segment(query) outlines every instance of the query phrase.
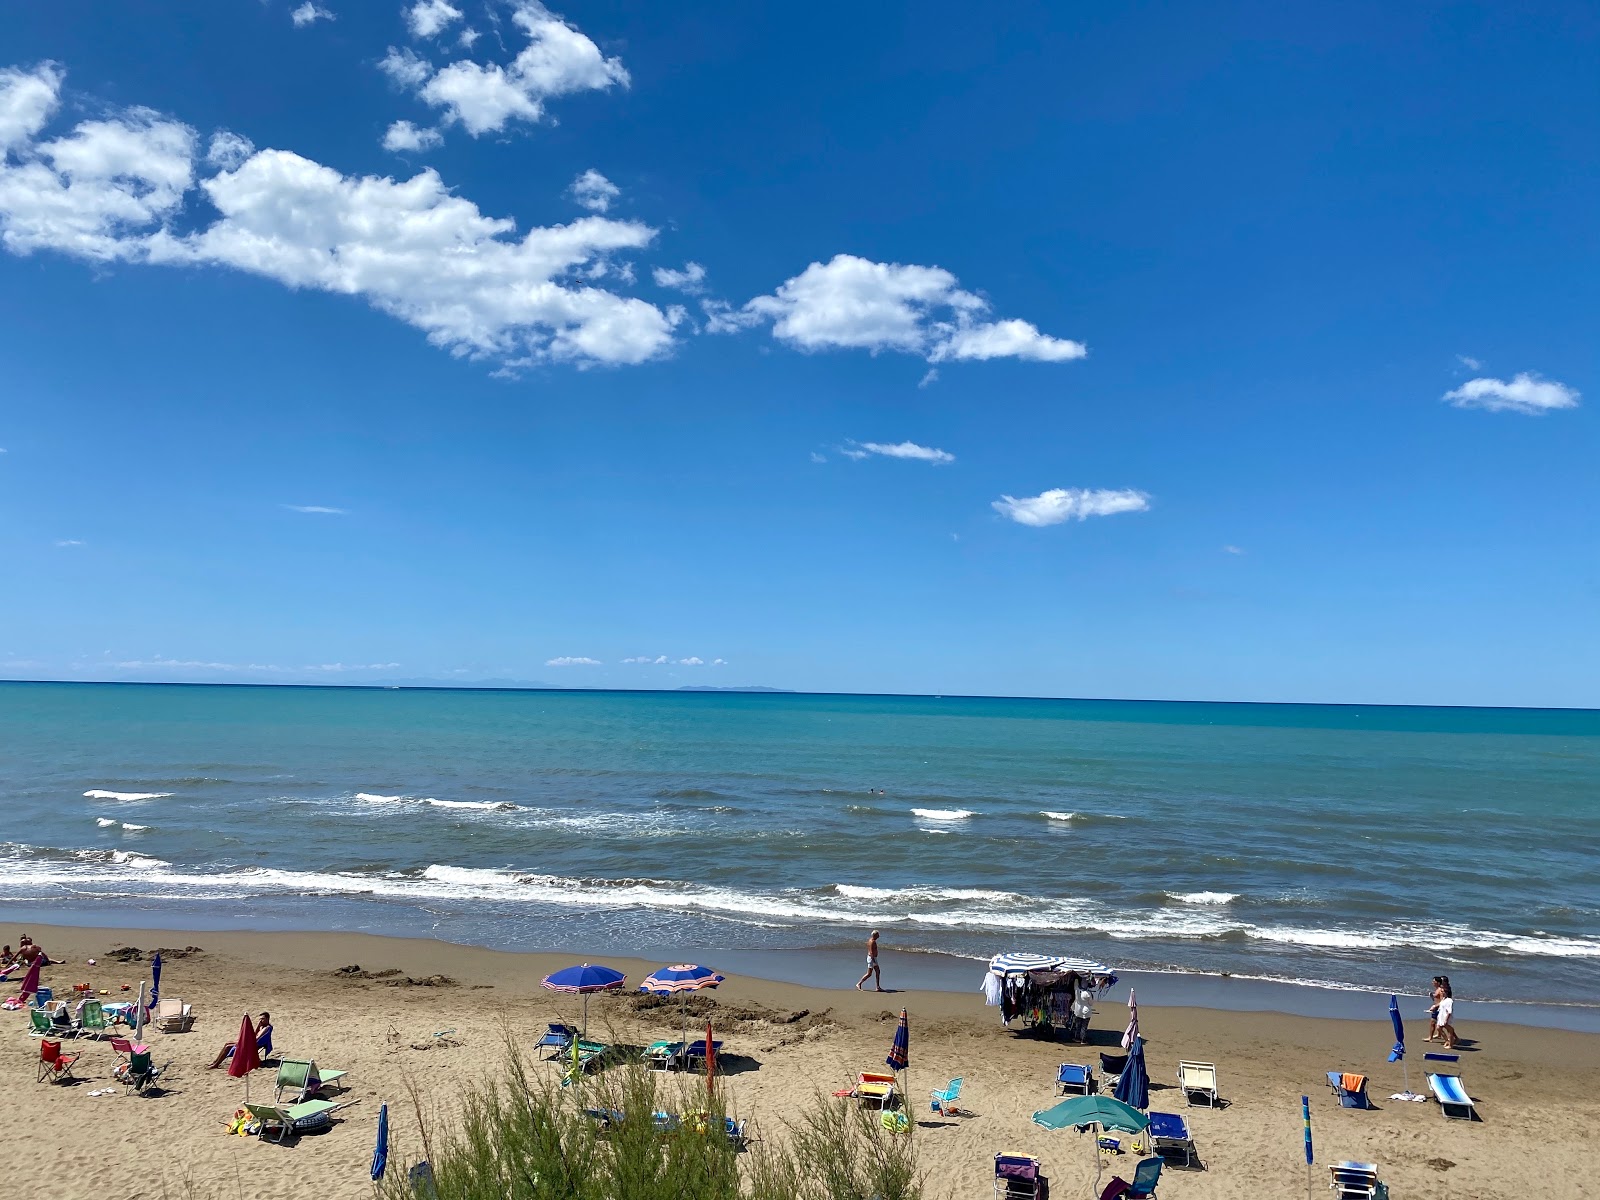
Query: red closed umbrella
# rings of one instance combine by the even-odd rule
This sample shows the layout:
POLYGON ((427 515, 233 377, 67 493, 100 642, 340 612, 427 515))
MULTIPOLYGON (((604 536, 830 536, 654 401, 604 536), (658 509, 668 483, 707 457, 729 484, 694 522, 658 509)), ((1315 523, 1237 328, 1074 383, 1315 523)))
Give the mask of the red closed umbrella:
POLYGON ((708 1098, 714 1096, 714 1082, 715 1054, 712 1025, 709 1020, 706 1029, 706 1057, 705 1055, 708 1098))
POLYGON ((40 978, 43 955, 34 958, 22 981, 19 994, 25 999, 30 997, 37 993, 40 983, 40 978))
POLYGON ((260 1063, 255 1031, 249 1013, 246 1011, 227 1069, 228 1076, 245 1079, 245 1104, 249 1104, 249 1073, 258 1068, 260 1063))

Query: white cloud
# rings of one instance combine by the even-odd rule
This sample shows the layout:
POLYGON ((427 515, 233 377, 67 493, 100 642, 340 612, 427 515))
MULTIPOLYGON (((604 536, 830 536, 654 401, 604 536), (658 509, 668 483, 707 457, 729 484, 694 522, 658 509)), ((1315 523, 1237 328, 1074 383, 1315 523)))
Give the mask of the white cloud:
POLYGON ((296 28, 301 28, 312 24, 318 20, 335 20, 335 14, 329 10, 321 7, 311 1, 307 0, 291 12, 291 20, 296 28))
POLYGON ((550 667, 587 666, 602 665, 600 661, 589 657, 579 656, 560 656, 546 661, 545 666, 550 667))
POLYGON ((654 656, 642 655, 633 657, 623 658, 621 662, 627 664, 660 665, 668 664, 670 660, 664 655, 654 656))
POLYGON ((1242 548, 1228 543, 1221 548, 1224 553, 1237 556, 1243 555, 1247 552, 1242 548))
POLYGON ((82 540, 74 539, 62 539, 54 542, 56 547, 80 547, 85 544, 82 540))
POLYGON ((1443 399, 1456 407, 1515 412, 1527 415, 1540 415, 1553 411, 1578 407, 1581 393, 1561 383, 1543 379, 1535 373, 1518 373, 1510 382, 1494 378, 1476 378, 1445 394, 1443 399))
POLYGON ((1019 524, 1035 527, 1056 525, 1072 519, 1083 520, 1089 517, 1148 510, 1149 502, 1146 494, 1133 490, 1059 488, 1047 490, 1035 497, 1019 498, 1006 495, 992 503, 991 508, 1019 524))
MULTIPOLYGON (((500 131, 513 121, 537 122, 543 119, 548 98, 589 90, 602 90, 630 84, 630 76, 618 58, 605 58, 593 40, 533 0, 519 0, 511 18, 527 37, 527 45, 507 64, 461 59, 437 70, 409 51, 392 49, 379 66, 401 85, 414 89, 422 101, 443 111, 444 124, 461 124, 473 137, 500 131)), ((435 10, 427 1, 408 11, 408 18, 419 9, 435 10)), ((470 48, 471 42, 463 36, 462 43, 470 48)))
POLYGON ((735 308, 726 301, 718 299, 703 299, 700 305, 707 318, 706 331, 714 334, 733 333, 761 324, 762 317, 757 313, 735 308))
POLYGON ((818 464, 826 463, 828 460, 826 456, 820 452, 812 451, 810 454, 810 462, 818 464))
POLYGON ((1482 369, 1483 363, 1479 360, 1470 356, 1460 355, 1456 355, 1457 362, 1470 371, 1477 371, 1482 369))
POLYGON ((56 64, 46 61, 28 72, 14 67, 0 71, 0 153, 29 144, 44 126, 59 104, 59 90, 63 72, 56 64))
POLYGON ((433 38, 452 23, 462 18, 462 12, 444 0, 419 0, 402 13, 413 38, 433 38))
POLYGON ((929 368, 920 379, 917 385, 918 389, 925 389, 939 380, 939 374, 937 368, 929 368))
POLYGON ((340 508, 315 505, 305 505, 285 504, 281 506, 291 511, 306 514, 347 515, 347 510, 340 508))
POLYGON ((680 290, 691 294, 701 292, 706 273, 704 266, 696 262, 690 261, 680 270, 665 268, 655 268, 652 273, 654 281, 658 287, 680 290))
POLYGON ((705 665, 703 659, 695 656, 691 656, 677 660, 678 665, 693 666, 705 665))
POLYGON ((935 464, 947 464, 955 461, 955 456, 943 450, 919 445, 909 441, 892 444, 871 442, 862 444, 851 440, 841 451, 845 456, 858 461, 874 455, 892 458, 923 461, 935 464))
POLYGON ((225 129, 214 134, 210 140, 206 154, 206 164, 225 170, 231 170, 239 166, 255 152, 255 147, 249 139, 225 129))
POLYGON ((725 659, 719 657, 714 659, 711 665, 715 666, 718 665, 727 665, 725 659))
POLYGON ((482 35, 479 31, 471 27, 467 27, 462 30, 457 39, 458 43, 462 48, 470 51, 472 47, 482 35))
POLYGON ((134 670, 141 669, 158 669, 274 673, 300 673, 304 672, 331 673, 360 672, 395 669, 402 665, 397 662, 358 664, 331 663, 296 666, 250 663, 234 663, 192 660, 180 660, 157 655, 153 658, 110 662, 104 665, 114 668, 134 670))
POLYGON ((781 284, 772 295, 757 297, 745 305, 737 321, 727 314, 713 314, 710 332, 725 332, 763 320, 772 320, 774 336, 803 350, 866 349, 873 353, 890 350, 920 355, 930 362, 1008 357, 1041 361, 1066 361, 1082 357, 1088 352, 1081 343, 1042 334, 1033 324, 1020 320, 987 321, 988 301, 959 287, 957 277, 938 267, 881 263, 841 253, 826 264, 814 261, 805 271, 781 284))
POLYGON ((382 145, 385 150, 397 153, 426 151, 437 146, 443 141, 442 136, 437 130, 419 127, 406 120, 397 120, 388 127, 382 140, 382 145))
POLYGON ((589 168, 577 177, 570 186, 569 193, 578 204, 592 212, 604 213, 609 210, 611 204, 620 194, 620 189, 595 168, 589 168))

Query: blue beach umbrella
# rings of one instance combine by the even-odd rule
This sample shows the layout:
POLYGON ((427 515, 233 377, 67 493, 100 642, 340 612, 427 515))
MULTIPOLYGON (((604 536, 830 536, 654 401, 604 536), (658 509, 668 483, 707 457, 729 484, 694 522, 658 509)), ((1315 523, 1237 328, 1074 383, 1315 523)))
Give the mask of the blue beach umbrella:
POLYGON ((149 1001, 149 1005, 153 1008, 157 1006, 159 999, 159 991, 161 974, 163 965, 161 956, 158 951, 154 956, 151 963, 152 984, 149 1001))
POLYGON ((389 1124, 387 1102, 380 1105, 376 1144, 371 1166, 371 1179, 376 1182, 382 1179, 386 1170, 388 1151, 389 1124))
POLYGON ((1129 1049, 1128 1060, 1119 1078, 1113 1094, 1116 1099, 1134 1109, 1143 1110, 1149 1107, 1149 1093, 1148 1076, 1145 1062, 1144 1041, 1143 1037, 1135 1036, 1129 1049))
POLYGON ((573 994, 581 994, 584 998, 584 1011, 582 1036, 586 1038, 588 996, 592 993, 619 989, 625 984, 625 974, 603 965, 585 963, 560 970, 543 979, 543 986, 548 990, 573 994))
POLYGON ((903 1071, 908 1067, 909 1057, 909 1034, 907 1010, 902 1009, 890 1052, 884 1061, 896 1072, 903 1071))
POLYGON ((678 964, 660 968, 649 976, 640 987, 640 991, 662 996, 680 994, 682 1018, 681 1040, 687 1044, 687 992, 716 987, 726 979, 723 975, 706 966, 691 964, 678 964))
POLYGON ((1409 1086, 1409 1075, 1408 1066, 1404 1065, 1405 1047, 1404 1027, 1396 996, 1391 993, 1389 1011, 1395 1037, 1395 1041, 1387 1060, 1392 1063, 1398 1061, 1402 1062, 1405 1085, 1405 1094, 1408 1098, 1413 1094, 1409 1086))

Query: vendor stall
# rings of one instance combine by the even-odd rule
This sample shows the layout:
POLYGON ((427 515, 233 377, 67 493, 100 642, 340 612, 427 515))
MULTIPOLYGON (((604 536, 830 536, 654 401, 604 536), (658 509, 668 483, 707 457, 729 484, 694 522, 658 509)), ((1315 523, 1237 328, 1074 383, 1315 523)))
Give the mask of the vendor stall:
POLYGON ((1005 953, 991 960, 984 987, 987 1004, 1001 1007, 1002 1022, 1009 1027, 1016 1021, 1037 1035, 1059 1040, 1086 1041, 1094 999, 1116 982, 1116 975, 1107 965, 1083 959, 1027 953, 1005 953))

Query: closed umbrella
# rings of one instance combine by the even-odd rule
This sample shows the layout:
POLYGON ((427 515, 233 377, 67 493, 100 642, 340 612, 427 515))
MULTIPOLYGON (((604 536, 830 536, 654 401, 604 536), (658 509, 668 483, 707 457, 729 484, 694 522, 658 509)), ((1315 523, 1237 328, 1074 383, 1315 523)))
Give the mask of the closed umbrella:
POLYGON ((376 1143, 370 1171, 371 1179, 375 1182, 381 1180, 385 1174, 388 1154, 389 1123, 387 1103, 385 1102, 380 1105, 376 1143))
POLYGON ((159 989, 163 963, 159 952, 153 956, 151 964, 152 984, 149 999, 149 1004, 151 1008, 157 1007, 159 1000, 159 989))
POLYGON ((1307 1171, 1307 1192, 1309 1200, 1312 1195, 1312 1173, 1311 1169, 1314 1161, 1314 1154, 1308 1096, 1302 1095, 1302 1109, 1304 1133, 1304 1152, 1307 1171))
POLYGON ((142 1030, 148 1016, 148 1012, 145 999, 145 984, 141 981, 137 1003, 135 1011, 134 1040, 135 1044, 139 1044, 142 1040, 142 1030))
MULTIPOLYGON (((1149 1121, 1145 1115, 1116 1098, 1102 1095, 1071 1097, 1049 1109, 1034 1113, 1032 1118, 1035 1123, 1049 1129, 1058 1129, 1094 1125, 1100 1128, 1136 1134, 1148 1129, 1149 1121)), ((1094 1194, 1098 1196, 1102 1165, 1097 1145, 1095 1151, 1096 1172, 1094 1194)))
MULTIPOLYGON (((909 1031, 907 1010, 903 1008, 896 1029, 890 1051, 886 1057, 886 1064, 897 1073, 907 1071, 909 1063, 909 1031)), ((901 1084, 902 1094, 908 1095, 908 1084, 902 1079, 901 1084)))
POLYGON ((1405 1091, 1399 1098, 1407 1100, 1416 1099, 1409 1086, 1409 1071, 1404 1062, 1405 1050, 1405 1039, 1403 1023, 1396 996, 1391 993, 1389 1011, 1395 1037, 1395 1042, 1387 1060, 1392 1063, 1398 1061, 1402 1062, 1405 1091))
POLYGON ((1129 1021, 1121 1041, 1122 1048, 1130 1051, 1134 1042, 1139 1036, 1138 1009, 1134 989, 1130 987, 1128 1004, 1129 1012, 1129 1021))
POLYGON ((548 990, 573 994, 581 994, 584 998, 583 1026, 581 1036, 586 1039, 588 998, 591 993, 620 989, 625 983, 625 974, 606 966, 586 963, 557 971, 543 980, 543 986, 548 990))
POLYGON ((35 996, 40 986, 40 977, 42 966, 42 955, 34 958, 23 978, 20 988, 20 994, 24 999, 35 996))
POLYGON ((245 1104, 249 1105, 249 1074, 260 1066, 260 1062, 255 1033, 249 1013, 245 1012, 239 1033, 235 1043, 234 1052, 228 1062, 227 1073, 232 1077, 245 1079, 245 1104))
POLYGON ((1133 1040, 1126 1064, 1119 1078, 1113 1094, 1116 1099, 1135 1109, 1144 1110, 1149 1108, 1149 1095, 1148 1076, 1145 1061, 1144 1038, 1136 1036, 1133 1040))
POLYGON ((641 991, 663 996, 679 994, 681 1003, 681 1025, 680 1040, 687 1045, 687 998, 688 992, 717 987, 726 978, 709 967, 692 964, 677 964, 659 969, 648 977, 640 987, 641 991))
POLYGON ((714 1077, 716 1053, 713 1035, 712 1023, 708 1020, 706 1028, 705 1038, 706 1052, 705 1057, 708 1100, 714 1096, 714 1077))

